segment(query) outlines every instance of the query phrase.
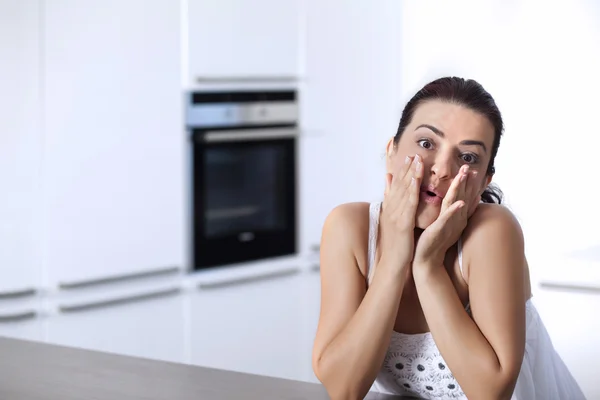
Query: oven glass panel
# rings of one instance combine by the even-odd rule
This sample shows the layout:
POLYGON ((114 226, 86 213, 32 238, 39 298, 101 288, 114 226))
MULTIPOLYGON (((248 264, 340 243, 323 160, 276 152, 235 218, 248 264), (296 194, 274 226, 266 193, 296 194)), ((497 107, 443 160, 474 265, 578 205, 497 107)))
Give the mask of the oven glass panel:
POLYGON ((281 143, 247 143, 207 145, 204 155, 204 235, 206 239, 212 239, 246 233, 250 235, 260 232, 282 231, 286 229, 286 203, 286 172, 286 146, 281 143))

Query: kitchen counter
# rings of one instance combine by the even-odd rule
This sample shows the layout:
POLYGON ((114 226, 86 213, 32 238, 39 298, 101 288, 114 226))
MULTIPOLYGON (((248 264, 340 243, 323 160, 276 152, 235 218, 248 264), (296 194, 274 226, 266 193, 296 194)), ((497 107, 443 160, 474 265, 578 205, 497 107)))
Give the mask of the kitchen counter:
MULTIPOLYGON (((104 353, 21 340, 0 338, 0 399, 5 400, 66 400, 83 399, 106 400, 153 400, 164 399, 175 400, 290 399, 298 400, 303 399, 322 400, 329 399, 322 385, 213 369, 181 364, 164 362, 104 353)), ((390 400, 403 398, 370 392, 366 399, 373 400, 390 400)))

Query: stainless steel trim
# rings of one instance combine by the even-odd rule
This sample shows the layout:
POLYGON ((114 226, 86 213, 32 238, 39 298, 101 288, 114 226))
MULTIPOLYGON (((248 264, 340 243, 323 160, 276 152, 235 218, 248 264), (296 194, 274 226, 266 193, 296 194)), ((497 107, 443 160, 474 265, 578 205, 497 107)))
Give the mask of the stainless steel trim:
POLYGON ((32 310, 28 311, 26 311, 13 314, 0 314, 0 323, 9 322, 16 322, 33 319, 37 316, 37 312, 32 310))
POLYGON ((177 295, 183 290, 179 287, 174 287, 172 288, 159 290, 151 292, 122 297, 107 300, 71 305, 60 305, 58 308, 61 313, 73 313, 123 305, 128 304, 177 295))
POLYGON ((26 288, 24 289, 16 290, 0 292, 0 300, 7 299, 13 299, 18 298, 35 296, 37 293, 37 289, 33 288, 26 288))
POLYGON ((258 75, 254 76, 201 76, 196 78, 196 83, 209 83, 213 84, 232 83, 294 83, 299 81, 299 78, 295 76, 263 76, 258 75))
POLYGON ((277 279, 292 276, 300 273, 301 271, 299 267, 294 267, 280 271, 265 273, 247 277, 235 278, 218 282, 202 283, 198 283, 198 289, 203 290, 208 290, 217 289, 248 284, 260 281, 264 281, 277 279))
POLYGON ((565 291, 572 292, 578 292, 595 293, 600 294, 600 286, 594 285, 568 284, 570 283, 545 282, 541 282, 539 286, 546 289, 555 290, 565 291))
POLYGON ((297 124, 299 117, 299 106, 296 100, 288 100, 284 101, 259 101, 248 103, 187 104, 186 113, 186 127, 196 129, 216 127, 232 127, 260 125, 266 125, 297 124))
POLYGON ((299 134, 299 129, 271 128, 261 128, 263 129, 251 130, 226 130, 214 132, 207 132, 204 136, 204 141, 208 143, 230 142, 237 141, 251 141, 269 139, 280 139, 297 137, 299 134))
POLYGON ((64 290, 68 290, 79 289, 92 286, 96 286, 119 282, 123 282, 128 281, 146 278, 167 275, 172 275, 176 274, 180 271, 180 267, 167 267, 158 269, 120 275, 88 280, 69 282, 60 282, 58 285, 59 289, 64 290))

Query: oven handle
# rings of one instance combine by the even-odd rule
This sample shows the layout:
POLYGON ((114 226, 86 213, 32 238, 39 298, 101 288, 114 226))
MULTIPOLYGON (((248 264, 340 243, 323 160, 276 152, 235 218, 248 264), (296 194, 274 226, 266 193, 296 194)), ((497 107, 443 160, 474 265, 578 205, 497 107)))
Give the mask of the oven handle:
POLYGON ((203 140, 207 143, 232 142, 236 142, 279 139, 293 138, 299 136, 299 129, 290 128, 272 128, 266 129, 241 130, 225 130, 209 132, 205 133, 203 140))

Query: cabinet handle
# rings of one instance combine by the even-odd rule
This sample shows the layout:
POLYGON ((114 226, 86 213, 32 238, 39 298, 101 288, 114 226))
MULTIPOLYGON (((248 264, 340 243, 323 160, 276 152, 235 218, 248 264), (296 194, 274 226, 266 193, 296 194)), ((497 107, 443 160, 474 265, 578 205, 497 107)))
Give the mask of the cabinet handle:
POLYGON ((552 290, 559 290, 573 292, 580 292, 595 293, 600 294, 600 286, 594 285, 571 284, 567 283, 544 282, 540 282, 540 287, 552 290))
POLYGON ((37 315, 37 312, 33 310, 29 311, 26 311, 13 314, 0 314, 0 323, 9 322, 18 322, 26 320, 34 319, 37 315))
POLYGON ((294 83, 299 81, 298 77, 292 76, 256 76, 201 76, 196 79, 196 83, 220 84, 235 83, 294 83))
POLYGON ((69 290, 85 288, 86 287, 102 285, 119 282, 122 282, 141 279, 145 278, 176 274, 180 271, 180 267, 167 267, 158 269, 113 276, 95 279, 86 280, 69 282, 60 282, 58 285, 59 289, 64 290, 69 290))
POLYGON ((217 282, 203 283, 198 283, 198 289, 205 290, 209 290, 241 285, 253 283, 259 281, 264 281, 282 278, 298 274, 301 268, 295 267, 289 269, 280 271, 265 273, 257 275, 246 277, 236 278, 217 282))
POLYGON ((173 288, 165 289, 152 292, 106 300, 72 305, 63 305, 59 306, 59 311, 63 313, 72 313, 104 308, 128 304, 146 301, 159 298, 168 297, 181 293, 181 287, 175 287, 173 288))
POLYGON ((8 291, 0 292, 0 300, 5 299, 12 299, 26 297, 35 296, 37 293, 37 289, 33 288, 24 288, 26 289, 8 291))

